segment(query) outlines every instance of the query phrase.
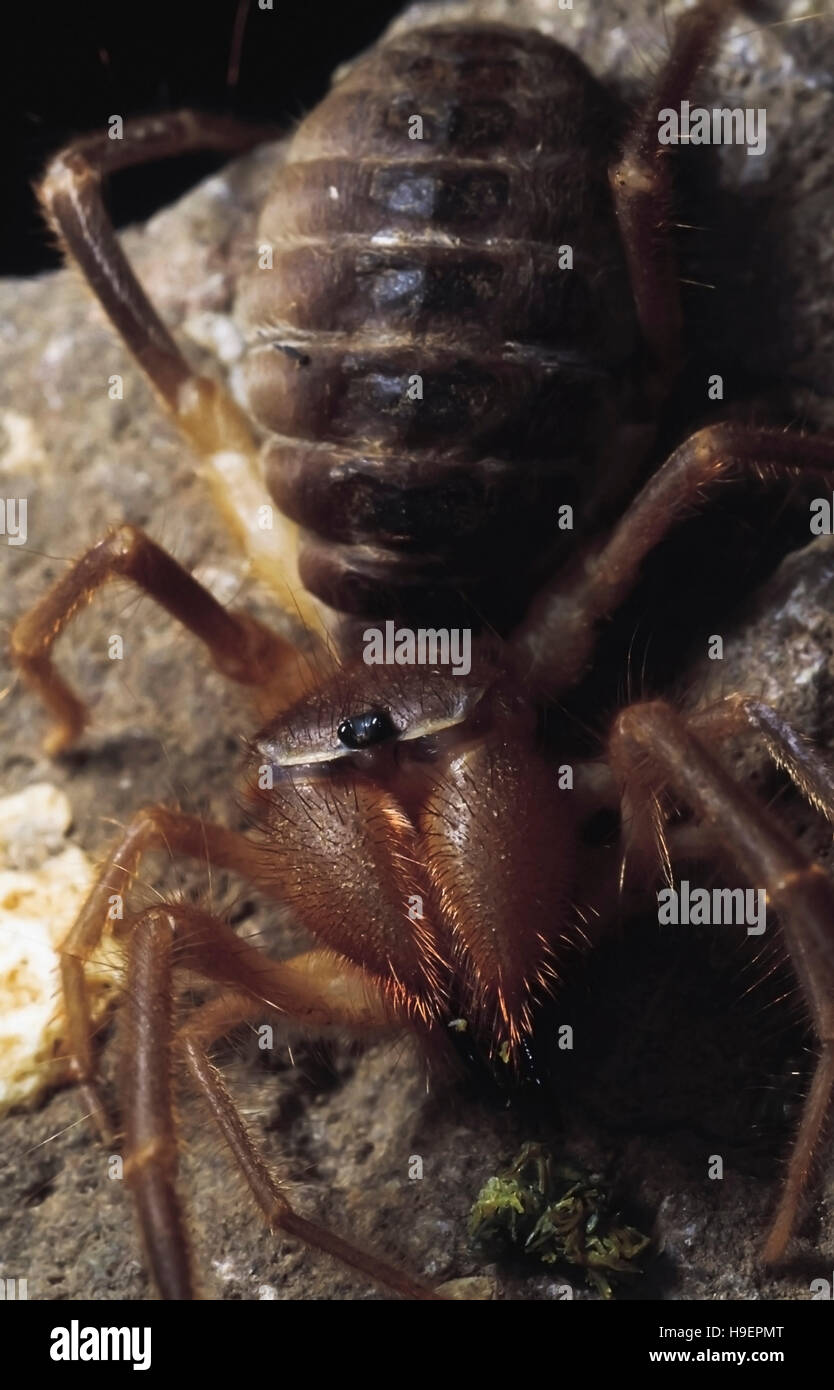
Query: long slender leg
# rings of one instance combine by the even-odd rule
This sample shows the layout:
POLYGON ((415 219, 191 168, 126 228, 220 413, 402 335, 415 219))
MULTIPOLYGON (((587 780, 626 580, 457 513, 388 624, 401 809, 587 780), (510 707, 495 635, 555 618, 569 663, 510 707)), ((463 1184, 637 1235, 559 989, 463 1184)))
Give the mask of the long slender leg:
POLYGON ((767 704, 739 694, 727 696, 715 707, 693 713, 688 720, 689 727, 703 740, 714 740, 736 735, 752 728, 760 735, 773 762, 787 774, 804 797, 830 822, 834 823, 834 761, 767 704))
POLYGON ((541 681, 551 695, 574 685, 586 669, 593 651, 596 624, 615 610, 635 585, 643 560, 681 519, 706 502, 712 488, 743 476, 763 478, 768 471, 777 478, 807 474, 834 475, 834 439, 721 423, 700 430, 683 442, 644 486, 606 540, 583 557, 578 567, 558 575, 541 590, 512 642, 523 670, 535 680, 541 681))
POLYGON ((765 1246, 764 1259, 771 1263, 781 1258, 792 1233, 814 1160, 826 1131, 834 1087, 834 885, 822 867, 810 860, 750 793, 731 778, 671 706, 656 702, 629 707, 618 716, 610 743, 611 762, 625 789, 636 789, 632 804, 640 806, 648 788, 658 793, 667 788, 686 802, 698 819, 706 825, 747 880, 766 889, 768 900, 778 913, 785 942, 820 1044, 820 1055, 791 1156, 781 1198, 765 1246))
MULTIPOLYGON (((38 191, 47 218, 164 404, 199 448, 225 448, 219 419, 191 417, 185 395, 192 393, 191 409, 197 406, 196 396, 202 393, 204 406, 216 394, 218 399, 225 394, 213 382, 196 376, 141 287, 121 247, 101 196, 101 178, 121 169, 198 150, 244 152, 275 133, 243 124, 229 118, 204 116, 189 110, 131 121, 120 139, 110 139, 108 134, 93 134, 76 140, 51 160, 38 191)), ((230 440, 235 412, 222 416, 230 440)), ((240 442, 248 442, 249 430, 241 419, 240 442)))
MULTIPOLYGON (((225 827, 157 805, 145 808, 134 817, 102 868, 61 951, 61 971, 71 1070, 102 1136, 108 1138, 111 1130, 96 1086, 96 1064, 84 967, 101 940, 114 898, 123 904, 143 855, 163 846, 172 854, 205 861, 213 867, 227 869, 256 884, 268 884, 270 876, 261 845, 225 827)), ((186 940, 201 972, 220 983, 248 989, 252 996, 314 1027, 326 1026, 329 1015, 316 1013, 318 995, 329 969, 331 1010, 337 1006, 359 1026, 374 1027, 376 1008, 366 1009, 364 1003, 368 985, 366 973, 335 953, 309 952, 295 964, 282 962, 279 974, 267 956, 237 936, 231 928, 193 907, 183 909, 170 905, 166 912, 180 924, 179 959, 183 959, 186 940), (313 970, 312 992, 308 973, 313 970)), ((387 1020, 397 1017, 397 1009, 389 1004, 387 1020)))
POLYGON ((297 528, 272 509, 269 529, 260 527, 261 509, 271 504, 261 481, 256 444, 246 419, 230 393, 214 380, 198 375, 187 361, 141 287, 121 247, 101 197, 101 178, 119 169, 196 150, 243 152, 277 132, 245 125, 234 120, 184 111, 130 122, 118 141, 102 133, 79 139, 53 158, 37 191, 48 220, 147 377, 156 394, 202 460, 204 472, 218 506, 233 527, 257 571, 287 611, 295 613, 310 630, 323 634, 326 629, 321 610, 305 593, 296 573, 297 528))
POLYGON ((280 682, 287 704, 301 687, 301 671, 295 647, 248 615, 226 610, 207 590, 139 528, 123 523, 79 558, 30 611, 18 620, 11 635, 11 656, 23 676, 56 720, 44 746, 50 755, 62 751, 78 737, 86 722, 86 706, 60 677, 51 660, 51 648, 68 623, 108 581, 119 578, 131 580, 205 643, 216 665, 225 675, 246 685, 273 687, 280 682))
POLYGON ((672 197, 669 161, 670 147, 660 144, 658 114, 666 108, 679 108, 682 98, 689 97, 697 72, 712 57, 722 26, 734 8, 730 0, 707 0, 679 18, 669 57, 626 142, 619 161, 610 175, 639 321, 656 365, 668 376, 674 373, 679 364, 681 347, 681 312, 677 262, 669 230, 672 197))
MULTIPOLYGON (((226 995, 206 1006, 185 1025, 178 1040, 193 1079, 205 1098, 220 1130, 230 1147, 271 1230, 281 1230, 324 1252, 404 1297, 423 1300, 439 1298, 429 1286, 408 1276, 387 1262, 345 1240, 327 1228, 295 1212, 253 1141, 217 1070, 210 1060, 206 1049, 215 1038, 245 1018, 255 1018, 251 1003, 226 995)), ((331 1012, 330 1023, 342 1021, 331 1012)))
POLYGON ((130 938, 127 963, 126 1038, 123 1071, 126 1164, 124 1173, 136 1201, 139 1225, 145 1237, 151 1266, 163 1300, 189 1299, 193 1296, 188 1237, 175 1185, 178 1162, 178 1148, 173 1108, 172 1075, 173 1001, 171 967, 174 939, 173 924, 162 911, 151 912, 138 922, 130 938))
MULTIPOLYGON (((135 922, 129 942, 127 1027, 123 1085, 126 1099, 126 1175, 132 1188, 153 1273, 164 1299, 187 1299, 193 1296, 187 1232, 176 1188, 178 1147, 171 1081, 172 1053, 180 1050, 272 1230, 281 1229, 408 1298, 435 1299, 432 1289, 295 1211, 259 1153, 206 1050, 214 1039, 241 1023, 263 1016, 263 996, 237 992, 222 995, 201 1008, 174 1039, 172 1027, 172 975, 175 962, 217 979, 216 947, 229 949, 228 936, 233 937, 232 953, 246 975, 259 952, 236 939, 224 923, 191 909, 154 908, 135 922)), ((331 1024, 375 1023, 377 1027, 391 1027, 382 999, 375 1004, 366 984, 362 1000, 353 985, 353 999, 334 997, 334 962, 322 953, 309 953, 301 965, 289 961, 288 987, 281 983, 283 964, 262 961, 256 969, 259 983, 268 972, 284 1005, 291 1001, 294 981, 305 980, 307 999, 302 1008, 305 1023, 313 1014, 331 1024)))
MULTIPOLYGON (((760 701, 738 694, 731 694, 714 706, 688 714, 685 721, 688 729, 710 746, 753 730, 763 742, 773 763, 784 770, 800 792, 818 812, 834 824, 834 761, 779 715, 776 710, 760 701)), ((621 888, 625 880, 626 859, 637 871, 634 878, 643 880, 661 860, 670 876, 673 859, 688 855, 698 857, 715 852, 716 844, 710 842, 704 827, 693 825, 669 827, 666 823, 659 797, 651 787, 642 787, 639 791, 633 778, 631 788, 622 792, 624 855, 620 872, 621 888), (640 805, 631 804, 638 794, 643 799, 640 805)))
POLYGON ((258 849, 251 841, 231 830, 158 806, 149 807, 137 814, 104 865, 61 949, 61 971, 64 1005, 66 1013, 71 1072, 82 1090, 86 1105, 103 1137, 110 1137, 109 1122, 96 1085, 96 1063, 84 966, 100 942, 114 899, 123 901, 143 855, 155 847, 166 846, 174 853, 208 861, 213 866, 226 868, 251 878, 257 873, 258 849))

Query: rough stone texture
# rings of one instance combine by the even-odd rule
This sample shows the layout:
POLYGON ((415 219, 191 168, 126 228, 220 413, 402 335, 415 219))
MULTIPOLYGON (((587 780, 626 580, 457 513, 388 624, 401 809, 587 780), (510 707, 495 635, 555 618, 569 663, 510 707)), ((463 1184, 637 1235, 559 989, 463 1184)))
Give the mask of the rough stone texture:
MULTIPOLYGON (((564 1147, 589 1163, 610 1163, 632 1213, 653 1228, 661 1253, 634 1291, 639 1298, 806 1298, 810 1277, 830 1270, 834 1249, 830 1168, 787 1273, 766 1276, 755 1261, 806 1063, 807 1038, 789 1009, 767 1011, 742 1000, 745 960, 679 941, 665 942, 645 923, 626 947, 616 943, 582 973, 559 1016, 588 1018, 594 1065, 580 1057, 566 1087, 564 1147), (707 1155, 727 1155, 725 1181, 706 1181, 707 1155)), ((0 458, 4 494, 29 497, 28 545, 2 549, 1 631, 26 608, 71 557, 123 516, 144 526, 221 596, 270 612, 208 507, 188 457, 100 312, 71 273, 0 286, 4 451, 0 458), (108 400, 107 379, 123 373, 125 400, 108 400)), ((221 1052, 227 1077, 269 1159, 295 1183, 299 1206, 436 1280, 493 1273, 501 1298, 554 1298, 552 1273, 490 1263, 467 1245, 464 1216, 480 1184, 532 1133, 555 1136, 546 1118, 491 1102, 470 1088, 426 1094, 420 1063, 407 1042, 357 1052, 282 1045, 269 1055, 244 1042, 221 1052), (408 1179, 409 1156, 423 1158, 423 1180, 408 1179)), ((830 234, 822 213, 831 186, 832 24, 817 21, 759 32, 752 20, 739 22, 704 90, 723 102, 768 106, 769 153, 759 162, 722 151, 718 182, 756 237, 713 246, 721 289, 729 272, 736 294, 697 298, 695 359, 707 362, 713 342, 755 377, 776 373, 791 410, 814 423, 825 423, 834 369, 830 234)), ((114 587, 80 618, 60 648, 61 667, 90 699, 95 720, 76 752, 53 765, 40 754, 43 714, 17 685, 0 704, 3 791, 49 780, 67 791, 74 809, 73 841, 98 856, 135 809, 158 798, 232 823, 239 738, 251 729, 245 700, 209 671, 194 643, 132 591, 114 587), (107 660, 106 637, 118 631, 125 639, 125 661, 107 660)), ((27 1278, 33 1298, 144 1298, 150 1295, 127 1191, 106 1175, 106 1158, 78 1118, 78 1097, 63 1090, 34 1112, 5 1119, 0 1221, 0 1273, 27 1278)), ((213 341, 230 361, 236 350, 228 319, 233 277, 249 252, 254 214, 276 152, 266 149, 214 178, 124 240, 153 299, 199 360, 213 341)), ((192 1212, 195 1252, 208 1296, 236 1299, 376 1297, 361 1281, 287 1241, 267 1237, 199 1103, 183 1093, 180 1110, 186 1145, 182 1182, 192 1212)), ((821 541, 785 565, 746 623, 730 630, 725 664, 701 677, 762 692, 823 740, 832 732, 831 543, 821 541)), ((487 1, 448 9, 541 24, 576 47, 630 99, 665 49, 660 6, 611 0, 560 12, 550 3, 487 1)), ((288 926, 220 877, 155 860, 143 873, 138 902, 165 891, 217 902, 282 950, 288 926)), ((104 1067, 111 1093, 118 1064, 117 1036, 105 1046, 104 1067)), ((794 823, 817 844, 822 839, 809 813, 794 811, 794 823)), ((743 766, 766 786, 762 768, 743 766)), ((685 6, 669 0, 669 20, 685 6)), ((702 239, 695 259, 711 259, 702 239)))

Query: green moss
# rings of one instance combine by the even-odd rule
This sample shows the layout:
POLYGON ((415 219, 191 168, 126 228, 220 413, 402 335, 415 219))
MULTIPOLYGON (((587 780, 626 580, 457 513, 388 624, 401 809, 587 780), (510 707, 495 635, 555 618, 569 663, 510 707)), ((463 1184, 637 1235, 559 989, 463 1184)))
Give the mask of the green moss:
POLYGON ((606 1299, 613 1294, 608 1274, 633 1274, 642 1272, 634 1262, 649 1245, 649 1238, 620 1221, 619 1214, 612 1210, 610 1195, 599 1177, 566 1163, 557 1163, 541 1145, 530 1142, 523 1147, 510 1167, 489 1179, 480 1192, 469 1214, 469 1235, 487 1243, 517 1250, 546 1264, 557 1264, 582 1270, 588 1282, 606 1299))

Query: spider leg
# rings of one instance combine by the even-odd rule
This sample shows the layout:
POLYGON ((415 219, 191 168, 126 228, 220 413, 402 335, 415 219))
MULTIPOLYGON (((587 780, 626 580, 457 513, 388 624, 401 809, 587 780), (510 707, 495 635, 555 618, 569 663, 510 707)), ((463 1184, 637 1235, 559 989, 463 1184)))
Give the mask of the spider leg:
POLYGON ((645 804, 646 794, 655 796, 666 787, 681 798, 708 828, 747 880, 765 887, 768 900, 778 913, 784 940, 820 1044, 818 1061, 790 1159, 781 1198, 763 1251, 767 1263, 781 1259, 793 1231, 814 1160, 824 1136, 834 1093, 834 886, 822 866, 808 859, 769 811, 733 779, 677 712, 661 701, 628 707, 618 716, 610 742, 611 762, 635 809, 645 804))
POLYGON ((712 709, 695 712, 687 722, 700 738, 713 740, 737 735, 752 727, 761 737, 773 762, 786 773, 800 792, 827 820, 834 823, 834 761, 797 730, 774 709, 761 701, 733 693, 712 709))
MULTIPOLYGON (((296 1213, 253 1141, 217 1070, 210 1061, 207 1050, 212 1041, 242 1020, 256 1017, 251 1001, 239 996, 224 995, 202 1008, 183 1028, 177 1038, 193 1079, 204 1096, 271 1229, 279 1229, 330 1255, 404 1297, 423 1300, 439 1298, 428 1285, 411 1278, 387 1262, 343 1239, 327 1228, 296 1213)), ((356 1022, 351 1010, 334 1007, 332 989, 325 973, 319 985, 320 1011, 328 1013, 327 1022, 331 1024, 352 1024, 356 1022)), ((391 1026, 381 999, 375 1017, 376 1027, 391 1026)), ((333 961, 322 953, 312 953, 327 965, 328 973, 333 973, 333 961)), ((372 1006, 366 992, 362 1012, 369 1014, 372 1006)))
POLYGON ((206 860, 213 865, 252 877, 258 862, 257 847, 244 836, 226 828, 159 806, 150 806, 136 815, 105 863, 61 949, 61 975, 72 1075, 79 1085, 87 1107, 105 1141, 110 1137, 110 1125, 96 1083, 96 1066, 88 994, 84 968, 100 941, 115 903, 122 904, 143 854, 162 845, 181 855, 206 860))
POLYGON ((125 1052, 123 1083, 125 1094, 125 1177, 132 1190, 151 1265, 161 1295, 165 1300, 191 1299, 193 1289, 187 1232, 175 1187, 178 1158, 171 1074, 171 1050, 173 1027, 173 999, 170 976, 174 937, 173 923, 163 912, 153 911, 135 924, 129 947, 126 1036, 131 1040, 125 1052))
POLYGON ((231 119, 181 111, 130 122, 119 140, 103 134, 84 137, 67 146, 51 162, 37 191, 48 220, 178 428, 200 458, 216 503, 238 536, 252 564, 286 611, 296 614, 307 628, 322 635, 326 631, 321 609, 305 593, 296 572, 297 528, 274 509, 261 481, 256 444, 244 414, 224 386, 192 369, 142 288, 121 247, 101 195, 101 178, 120 169, 197 150, 243 152, 276 134, 275 130, 249 126, 231 119), (268 508, 269 527, 260 526, 264 507, 268 508))
POLYGON ((791 477, 802 473, 834 475, 834 438, 722 423, 702 428, 683 442, 644 485, 607 538, 583 556, 578 566, 558 575, 541 589, 512 642, 525 675, 541 683, 551 695, 577 684, 591 659, 597 623, 615 611, 635 585, 644 559, 664 538, 674 525, 706 501, 712 488, 745 475, 762 478, 768 469, 775 477, 791 477))
POLYGON ((162 400, 176 417, 182 410, 182 390, 198 380, 139 284, 123 251, 101 197, 101 178, 122 169, 199 150, 244 152, 277 132, 245 125, 227 117, 210 117, 182 110, 129 122, 120 139, 113 139, 106 133, 88 135, 71 143, 51 160, 38 191, 46 214, 58 236, 162 400))
POLYGON ((725 0, 706 0, 681 17, 676 26, 669 55, 655 85, 625 143, 618 163, 611 170, 610 179, 640 325, 656 366, 668 380, 680 364, 682 323, 677 262, 672 242, 668 234, 672 199, 668 148, 658 140, 658 114, 664 109, 679 107, 681 98, 689 95, 698 70, 712 57, 722 27, 734 8, 725 0))
POLYGON ((382 1001, 354 985, 354 1000, 334 994, 333 983, 341 967, 318 952, 285 964, 270 962, 218 920, 190 908, 153 908, 134 922, 128 955, 128 1012, 124 1074, 126 1102, 126 1174, 134 1195, 154 1275, 164 1298, 187 1299, 193 1296, 187 1234, 176 1187, 178 1148, 171 1079, 172 1054, 180 1052, 257 1200, 271 1230, 281 1230, 330 1255, 403 1296, 425 1300, 437 1297, 431 1288, 294 1211, 286 1195, 264 1161, 206 1051, 212 1041, 236 1025, 263 1015, 265 977, 271 1005, 293 1019, 296 1002, 306 1022, 391 1027, 382 1001), (239 985, 247 985, 254 969, 258 993, 226 993, 204 1006, 176 1035, 174 1031, 172 980, 174 964, 218 978, 218 970, 239 985), (302 979, 301 998, 295 998, 302 979))
POLYGON ((122 523, 74 562, 32 609, 17 621, 11 635, 11 658, 22 675, 56 720, 45 742, 46 752, 55 755, 76 740, 87 720, 86 706, 55 671, 50 650, 68 623, 108 581, 119 578, 132 581, 205 643, 216 665, 227 677, 262 690, 264 710, 275 708, 277 687, 287 703, 303 686, 301 662, 293 645, 248 615, 227 610, 203 586, 139 528, 122 523))

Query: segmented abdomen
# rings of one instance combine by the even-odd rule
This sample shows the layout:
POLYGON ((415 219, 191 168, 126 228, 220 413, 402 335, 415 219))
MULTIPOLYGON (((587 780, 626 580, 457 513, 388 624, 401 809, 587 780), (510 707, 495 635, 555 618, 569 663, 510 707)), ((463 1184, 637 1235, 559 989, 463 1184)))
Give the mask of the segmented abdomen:
POLYGON ((272 268, 255 270, 243 285, 239 313, 248 339, 244 381, 252 414, 270 434, 264 453, 268 485, 277 504, 306 530, 300 570, 307 587, 339 610, 364 614, 406 611, 430 593, 459 590, 474 594, 508 572, 521 580, 556 534, 556 506, 586 492, 618 412, 637 336, 607 182, 612 122, 607 94, 571 52, 534 32, 503 27, 446 25, 414 30, 383 43, 353 65, 299 128, 262 213, 258 242, 272 247, 272 268))

